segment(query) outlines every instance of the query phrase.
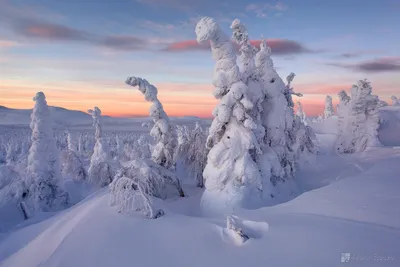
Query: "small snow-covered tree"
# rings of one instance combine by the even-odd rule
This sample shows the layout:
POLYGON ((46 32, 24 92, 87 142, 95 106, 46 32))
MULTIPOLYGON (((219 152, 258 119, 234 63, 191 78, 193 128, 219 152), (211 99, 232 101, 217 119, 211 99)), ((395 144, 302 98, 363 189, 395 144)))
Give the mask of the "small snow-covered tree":
MULTIPOLYGON (((153 197, 162 198, 166 198, 174 194, 183 197, 185 196, 179 180, 173 171, 175 170, 175 154, 176 140, 171 129, 168 117, 164 110, 162 105, 157 96, 158 92, 157 88, 144 79, 135 77, 130 77, 126 80, 126 84, 138 88, 144 95, 146 100, 153 103, 150 109, 150 116, 152 117, 154 124, 149 134, 155 139, 156 144, 152 149, 151 156, 152 162, 145 158, 134 160, 130 166, 131 170, 123 171, 133 174, 126 177, 136 181, 141 180, 144 184, 148 184, 154 186, 152 190, 146 190, 142 192, 138 192, 134 186, 132 189, 131 195, 141 194, 145 193, 153 197), (139 171, 134 169, 140 168, 139 171)), ((141 155, 147 154, 142 148, 141 155)), ((137 144, 142 147, 147 144, 137 144)))
POLYGON ((174 169, 174 152, 176 144, 176 141, 171 130, 169 119, 165 112, 163 107, 157 96, 158 92, 157 88, 148 82, 147 80, 135 77, 129 77, 126 81, 127 84, 138 88, 144 95, 146 100, 152 103, 150 110, 150 115, 152 118, 154 123, 153 127, 150 132, 150 135, 156 140, 156 144, 152 152, 152 159, 158 164, 168 169, 174 169))
POLYGON ((325 101, 324 118, 326 119, 332 116, 333 115, 334 115, 333 103, 332 102, 332 97, 328 95, 328 97, 327 95, 325 101))
POLYGON ((391 96, 392 104, 394 106, 400 105, 400 102, 396 96, 391 96))
POLYGON ((69 132, 68 132, 67 136, 68 150, 73 151, 71 152, 77 153, 78 149, 78 147, 75 135, 73 133, 69 132))
POLYGON ((68 146, 67 144, 68 149, 61 152, 62 172, 63 176, 79 181, 85 181, 87 178, 87 174, 82 162, 78 154, 78 148, 75 137, 71 132, 68 132, 68 136, 67 138, 68 146))
POLYGON ((177 126, 177 130, 178 144, 176 154, 177 164, 181 164, 185 171, 183 175, 193 178, 196 183, 197 187, 204 187, 203 176, 203 172, 207 162, 207 158, 208 150, 204 144, 205 144, 207 136, 206 131, 205 132, 197 121, 195 127, 192 131, 187 126, 177 126))
POLYGON ((90 164, 88 171, 89 182, 95 185, 102 187, 106 186, 111 183, 114 175, 114 172, 112 164, 112 160, 109 153, 109 149, 106 141, 103 140, 102 133, 101 114, 101 110, 95 106, 93 110, 89 109, 88 112, 92 116, 93 120, 93 124, 95 128, 95 144, 93 153, 91 157, 90 164))
POLYGON ((380 120, 379 113, 379 98, 372 94, 372 88, 370 84, 367 80, 361 80, 351 88, 351 99, 342 91, 339 96, 341 101, 340 108, 340 117, 344 117, 339 119, 339 135, 336 144, 336 150, 340 153, 351 153, 364 151, 366 148, 371 147, 380 146, 380 143, 378 139, 378 132, 380 120), (348 117, 345 117, 346 113, 348 117))
POLYGON ((307 117, 305 111, 303 109, 301 102, 297 102, 297 109, 296 116, 299 117, 301 122, 305 125, 307 125, 308 124, 307 119, 307 117))
POLYGON ((60 182, 59 152, 57 151, 52 129, 52 122, 49 110, 44 93, 38 92, 34 98, 35 104, 31 117, 31 121, 30 125, 32 132, 32 144, 29 153, 28 159, 27 174, 25 182, 27 189, 26 194, 31 203, 37 211, 48 211, 67 206, 69 201, 69 195, 63 189, 60 182))
POLYGON ((339 134, 341 134, 345 132, 348 124, 347 125, 347 120, 349 116, 349 108, 350 98, 347 93, 343 90, 338 93, 339 99, 339 103, 337 107, 338 121, 338 130, 339 134))
MULTIPOLYGON (((202 205, 204 209, 215 210, 243 206, 260 198, 263 190, 268 191, 268 184, 263 188, 262 178, 254 156, 261 153, 260 145, 255 132, 257 125, 252 112, 256 104, 251 99, 247 84, 243 82, 244 78, 250 74, 246 71, 252 68, 251 48, 247 47, 246 34, 238 33, 238 35, 242 34, 241 48, 243 64, 243 72, 240 71, 236 61, 235 51, 229 39, 222 31, 214 19, 205 16, 197 24, 195 30, 199 44, 210 41, 213 57, 216 61, 213 83, 215 87, 213 95, 220 101, 213 112, 214 118, 210 128, 207 140, 207 146, 210 150, 203 175, 206 189, 202 198, 202 205)), ((239 25, 235 24, 231 27, 236 30, 239 25)))

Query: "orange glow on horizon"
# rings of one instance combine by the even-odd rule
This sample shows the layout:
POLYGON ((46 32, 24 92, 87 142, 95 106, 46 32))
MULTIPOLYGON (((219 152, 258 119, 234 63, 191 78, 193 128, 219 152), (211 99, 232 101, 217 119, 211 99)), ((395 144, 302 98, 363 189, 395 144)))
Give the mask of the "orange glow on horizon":
MULTIPOLYGON (((15 80, 4 80, 0 82, 0 104, 9 108, 24 109, 29 109, 33 107, 32 97, 39 91, 43 91, 46 95, 47 100, 49 105, 62 107, 68 109, 86 112, 90 108, 97 106, 101 109, 104 115, 115 117, 127 117, 142 116, 147 117, 149 114, 149 108, 151 104, 145 101, 143 95, 137 90, 122 83, 116 82, 73 82, 51 83, 30 82, 26 84, 15 80)), ((203 118, 212 118, 211 113, 218 101, 212 95, 212 85, 206 84, 159 83, 154 85, 159 89, 159 98, 163 105, 165 110, 169 116, 195 116, 203 118)), ((299 85, 297 91, 306 93, 304 97, 300 98, 295 97, 294 102, 300 101, 305 111, 308 116, 316 116, 322 114, 324 109, 325 94, 330 94, 333 98, 333 103, 335 108, 338 101, 336 94, 343 85, 315 85, 312 87, 305 85, 299 85)))

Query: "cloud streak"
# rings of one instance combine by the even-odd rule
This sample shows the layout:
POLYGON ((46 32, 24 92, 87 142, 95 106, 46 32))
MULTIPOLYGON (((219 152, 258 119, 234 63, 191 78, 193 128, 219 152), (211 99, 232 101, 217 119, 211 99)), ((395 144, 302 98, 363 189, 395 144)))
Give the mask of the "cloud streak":
POLYGON ((17 35, 28 38, 45 41, 58 42, 68 42, 85 43, 97 46, 105 47, 116 50, 122 50, 127 51, 147 49, 148 42, 144 39, 133 36, 116 35, 102 36, 90 33, 86 31, 80 30, 70 27, 58 24, 51 23, 43 21, 30 19, 31 20, 22 20, 12 25, 12 28, 17 35))
MULTIPOLYGON (((273 54, 280 55, 287 55, 307 53, 317 52, 307 48, 301 44, 297 42, 292 40, 280 39, 268 39, 267 43, 271 48, 273 54)), ((196 40, 186 40, 184 41, 176 42, 169 44, 166 48, 162 49, 167 52, 177 52, 198 51, 206 51, 210 50, 210 43, 199 44, 196 40)), ((251 42, 254 46, 259 47, 262 40, 252 40, 251 42)), ((237 50, 239 48, 234 42, 233 44, 237 50)))
POLYGON ((361 62, 359 63, 354 64, 332 63, 327 63, 326 65, 342 68, 349 69, 360 72, 370 73, 393 72, 400 72, 400 57, 386 57, 382 58, 378 58, 374 60, 361 62))
POLYGON ((270 12, 281 12, 287 10, 288 6, 280 2, 275 3, 277 4, 268 4, 270 3, 262 4, 251 4, 247 5, 245 9, 246 11, 255 13, 258 18, 266 18, 270 12))

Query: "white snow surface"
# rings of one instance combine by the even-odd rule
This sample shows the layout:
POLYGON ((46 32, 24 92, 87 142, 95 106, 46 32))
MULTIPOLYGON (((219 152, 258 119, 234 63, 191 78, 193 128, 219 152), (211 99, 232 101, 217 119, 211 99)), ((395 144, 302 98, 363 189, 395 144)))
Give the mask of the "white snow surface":
POLYGON ((201 193, 200 189, 187 190, 189 197, 170 200, 161 204, 166 215, 152 221, 139 214, 128 215, 118 214, 114 207, 109 207, 109 189, 101 189, 74 206, 57 214, 46 214, 24 222, 5 232, 0 232, 0 267, 36 266, 55 267, 158 266, 323 266, 341 266, 341 253, 350 253, 350 260, 347 266, 400 266, 400 198, 398 193, 400 188, 400 147, 383 147, 356 154, 340 156, 331 153, 335 134, 317 134, 322 151, 314 165, 303 168, 296 176, 301 195, 287 202, 254 210, 234 210, 242 229, 250 238, 245 243, 237 242, 237 237, 226 226, 226 214, 212 217, 203 216, 199 209, 201 193))
MULTIPOLYGON (((400 107, 387 106, 380 109, 381 121, 379 139, 384 146, 349 155, 336 155, 332 148, 337 136, 337 117, 333 116, 319 123, 311 123, 318 139, 320 153, 313 164, 304 166, 297 173, 293 184, 298 189, 290 196, 282 197, 276 196, 270 206, 256 209, 236 209, 233 214, 203 215, 200 208, 202 189, 188 187, 184 188, 188 197, 171 199, 157 203, 165 212, 165 216, 152 220, 146 219, 141 213, 119 214, 115 206, 109 206, 110 194, 107 188, 94 192, 82 201, 68 209, 57 213, 40 213, 35 217, 16 225, 14 221, 21 221, 22 214, 18 214, 11 204, 0 208, 0 267, 97 267, 116 266, 120 267, 175 266, 228 266, 232 267, 247 266, 323 266, 400 267, 400 107), (227 215, 234 219, 235 225, 250 238, 244 242, 227 224, 227 215), (350 253, 349 263, 341 263, 342 253, 350 253)), ((82 188, 77 194, 89 191, 82 188)))

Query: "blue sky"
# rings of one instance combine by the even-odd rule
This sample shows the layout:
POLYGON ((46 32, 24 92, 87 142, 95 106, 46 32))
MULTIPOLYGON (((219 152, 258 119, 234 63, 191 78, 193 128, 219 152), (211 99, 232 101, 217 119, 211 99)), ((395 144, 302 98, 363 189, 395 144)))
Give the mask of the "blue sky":
POLYGON ((160 97, 165 103, 167 112, 173 115, 192 115, 209 116, 215 103, 211 94, 211 77, 213 66, 210 51, 195 43, 194 25, 199 18, 205 15, 215 17, 227 34, 231 34, 229 27, 232 20, 238 18, 246 24, 252 39, 259 40, 261 35, 270 40, 275 66, 283 77, 292 71, 297 74, 294 85, 305 94, 303 101, 309 113, 319 113, 325 94, 336 94, 340 89, 348 89, 359 79, 367 78, 371 81, 376 93, 386 100, 393 94, 400 95, 400 31, 396 25, 400 25, 400 2, 396 0, 368 1, 354 0, 319 1, 315 0, 262 1, 168 0, 0 0, 0 104, 15 107, 29 107, 32 103, 24 99, 36 90, 42 90, 54 98, 53 104, 83 110, 88 106, 98 103, 104 105, 105 114, 118 115, 141 115, 145 113, 146 106, 143 100, 122 83, 128 75, 142 76, 159 86, 160 97), (82 95, 83 101, 76 99, 75 94, 82 95), (193 103, 183 97, 200 100, 193 103))

